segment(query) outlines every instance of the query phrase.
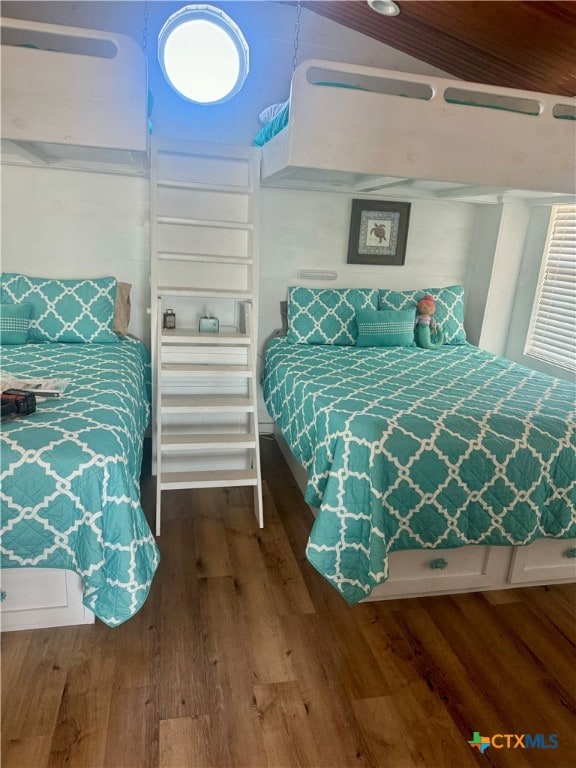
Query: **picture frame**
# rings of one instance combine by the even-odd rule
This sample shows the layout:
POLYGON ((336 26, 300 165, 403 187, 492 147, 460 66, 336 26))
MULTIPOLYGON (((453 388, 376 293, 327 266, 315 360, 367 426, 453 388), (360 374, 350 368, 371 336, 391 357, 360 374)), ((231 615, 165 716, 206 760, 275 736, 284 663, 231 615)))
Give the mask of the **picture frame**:
POLYGON ((361 199, 353 199, 352 204, 348 256, 347 262, 351 264, 383 265, 400 266, 405 264, 406 249, 411 203, 361 199))

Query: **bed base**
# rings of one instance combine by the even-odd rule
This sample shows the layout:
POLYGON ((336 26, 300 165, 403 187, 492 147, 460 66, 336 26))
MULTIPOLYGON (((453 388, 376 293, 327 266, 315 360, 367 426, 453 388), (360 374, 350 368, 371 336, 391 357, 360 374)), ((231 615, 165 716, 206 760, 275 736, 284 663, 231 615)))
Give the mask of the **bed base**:
POLYGON ((147 175, 148 166, 147 91, 146 59, 138 44, 127 35, 7 18, 1 20, 2 38, 1 53, 2 75, 2 162, 6 163, 147 175))
POLYGON ((60 569, 38 568, 1 569, 0 629, 4 632, 31 629, 46 628, 94 623, 95 615, 82 604, 83 593, 81 577, 73 571, 60 569))
MULTIPOLYGON (((575 540, 561 539, 541 539, 525 547, 472 545, 454 549, 414 550, 392 553, 389 557, 389 580, 375 588, 365 602, 381 600, 430 596, 574 582, 576 578, 575 540)), ((306 472, 298 463, 281 433, 275 425, 274 436, 299 489, 304 493, 307 480, 306 472)), ((311 507, 312 513, 316 516, 318 509, 311 507)))
POLYGON ((460 81, 428 75, 418 75, 351 64, 314 60, 303 61, 294 72, 290 97, 290 118, 288 126, 262 147, 262 185, 381 195, 385 192, 414 199, 419 196, 492 203, 507 199, 534 202, 575 193, 576 166, 574 153, 576 102, 573 98, 460 81), (349 87, 325 87, 337 83, 346 83, 349 87))

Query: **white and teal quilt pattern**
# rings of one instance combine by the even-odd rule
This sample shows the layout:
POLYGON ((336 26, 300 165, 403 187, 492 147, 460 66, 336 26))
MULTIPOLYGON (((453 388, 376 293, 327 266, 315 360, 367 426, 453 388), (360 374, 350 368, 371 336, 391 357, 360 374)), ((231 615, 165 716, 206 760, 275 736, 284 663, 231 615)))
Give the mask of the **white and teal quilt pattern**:
POLYGON ((2 347, 2 371, 22 378, 55 377, 71 379, 63 397, 38 400, 36 413, 4 422, 1 431, 1 567, 45 567, 75 570, 84 580, 84 604, 109 626, 118 625, 136 613, 146 599, 159 561, 158 550, 141 508, 139 486, 143 437, 150 415, 149 360, 147 349, 140 342, 127 338, 116 344, 88 344, 44 343, 2 347))
POLYGON ((362 599, 388 577, 388 553, 399 550, 470 545, 525 545, 541 537, 564 538, 576 536, 576 434, 575 389, 569 382, 556 380, 469 345, 445 346, 433 351, 416 348, 363 348, 294 345, 279 337, 268 345, 263 382, 266 407, 308 475, 306 502, 320 508, 307 545, 307 558, 352 604, 362 599))

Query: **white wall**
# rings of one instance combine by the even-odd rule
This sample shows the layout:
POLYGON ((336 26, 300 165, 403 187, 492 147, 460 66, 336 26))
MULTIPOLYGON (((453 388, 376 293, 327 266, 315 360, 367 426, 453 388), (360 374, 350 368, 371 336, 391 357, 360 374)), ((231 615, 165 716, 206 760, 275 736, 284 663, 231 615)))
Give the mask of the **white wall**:
POLYGON ((473 236, 472 257, 467 274, 465 284, 466 293, 465 322, 468 340, 473 344, 478 345, 482 331, 485 314, 486 299, 490 285, 501 216, 501 205, 484 205, 478 207, 475 223, 475 228, 473 236))
POLYGON ((479 346, 495 354, 503 355, 505 351, 510 325, 512 319, 515 297, 530 216, 530 209, 524 205, 501 204, 496 207, 499 214, 498 231, 492 258, 492 269, 485 302, 484 315, 479 342, 479 346))
MULTIPOLYGON (((386 287, 396 289, 423 288, 465 283, 473 261, 476 218, 483 207, 474 204, 419 200, 412 202, 405 266, 379 267, 347 264, 347 258, 351 205, 351 196, 332 193, 271 189, 261 189, 260 283, 260 312, 259 335, 260 351, 272 332, 281 327, 279 301, 286 299, 288 286, 302 284, 312 287, 386 287), (302 281, 297 278, 297 271, 304 268, 336 270, 338 274, 338 280, 326 282, 302 281)), ((271 428, 271 421, 261 402, 259 416, 262 429, 271 428)), ((473 325, 467 331, 477 337, 481 330, 473 325)))
POLYGON ((550 206, 539 206, 531 209, 531 216, 528 224, 525 243, 516 289, 511 319, 504 355, 514 361, 553 376, 574 382, 574 374, 562 368, 524 355, 524 350, 541 266, 548 228, 551 210, 550 206))
POLYGON ((148 342, 150 333, 146 308, 149 304, 149 264, 148 233, 149 229, 148 182, 143 178, 52 169, 3 166, 1 179, 2 269, 37 276, 70 278, 112 275, 133 285, 132 294, 133 311, 129 331, 148 342))

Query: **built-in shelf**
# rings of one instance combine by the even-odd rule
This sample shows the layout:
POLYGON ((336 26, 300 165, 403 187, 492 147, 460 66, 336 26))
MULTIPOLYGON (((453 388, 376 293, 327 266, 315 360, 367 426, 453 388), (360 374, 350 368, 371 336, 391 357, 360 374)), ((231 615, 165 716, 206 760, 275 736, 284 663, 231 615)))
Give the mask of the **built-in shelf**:
POLYGON ((162 345, 200 345, 215 346, 219 345, 228 346, 249 346, 251 342, 251 338, 244 333, 228 328, 223 328, 217 333, 201 333, 193 329, 181 328, 171 330, 163 329, 161 335, 162 345))

